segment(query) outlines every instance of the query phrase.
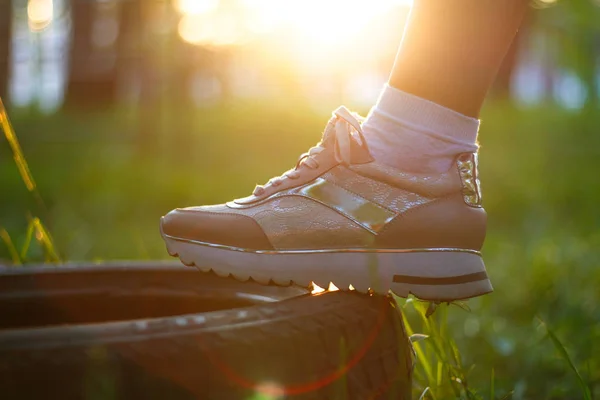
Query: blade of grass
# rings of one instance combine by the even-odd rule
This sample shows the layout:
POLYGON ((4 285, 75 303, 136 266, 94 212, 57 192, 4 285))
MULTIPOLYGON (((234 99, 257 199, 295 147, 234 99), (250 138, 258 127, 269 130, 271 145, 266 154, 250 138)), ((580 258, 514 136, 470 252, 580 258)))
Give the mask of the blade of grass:
POLYGON ((426 387, 422 393, 419 398, 419 400, 423 400, 425 399, 425 395, 430 391, 430 388, 428 387, 426 387))
POLYGON ((36 189, 36 185, 27 163, 16 135, 11 125, 2 100, 0 98, 0 125, 11 148, 15 162, 22 178, 28 190, 38 197, 36 189))
POLYGON ((22 260, 26 260, 27 258, 27 253, 28 253, 31 242, 33 239, 33 235, 35 228, 34 224, 32 219, 31 218, 28 224, 27 231, 25 238, 25 241, 21 250, 20 256, 22 260))
MULTIPOLYGON (((0 126, 9 144, 12 151, 14 160, 23 181, 27 189, 34 197, 42 212, 48 212, 40 195, 28 165, 17 137, 8 117, 7 113, 1 98, 0 99, 0 126)), ((27 254, 32 238, 32 234, 35 232, 36 239, 41 243, 46 255, 46 261, 60 261, 52 239, 48 231, 38 218, 30 219, 26 243, 22 250, 20 260, 24 260, 27 254)))
POLYGON ((17 265, 21 265, 22 263, 21 259, 17 250, 13 243, 11 238, 7 231, 3 228, 0 228, 0 237, 6 245, 11 256, 13 263, 17 265))
POLYGON ((409 339, 411 343, 415 343, 425 339, 428 338, 428 335, 420 334, 413 334, 411 335, 410 335, 409 339))
POLYGON ((39 218, 34 218, 33 221, 36 233, 36 238, 42 245, 45 251, 46 255, 46 261, 55 262, 60 262, 60 258, 57 253, 55 247, 53 240, 51 236, 48 231, 42 223, 39 218))
POLYGON ((419 362, 415 371, 415 381, 420 383, 422 388, 429 387, 426 397, 478 399, 482 397, 468 387, 467 376, 474 366, 469 371, 465 370, 460 353, 448 330, 448 311, 449 305, 445 304, 437 305, 437 313, 427 316, 430 304, 412 299, 408 299, 401 308, 406 309, 410 304, 417 314, 417 316, 422 324, 422 328, 426 335, 414 335, 413 330, 407 319, 408 313, 402 313, 408 335, 413 338, 413 343, 419 362), (426 347, 422 347, 423 343, 414 340, 428 336, 426 347))
POLYGON ((566 349, 562 343, 551 329, 547 325, 540 317, 538 319, 545 329, 554 346, 564 361, 566 361, 570 368, 575 374, 578 380, 578 382, 582 390, 584 400, 592 400, 591 392, 585 381, 574 364, 568 353, 566 349))
MULTIPOLYGON (((441 342, 442 338, 436 323, 435 319, 427 316, 427 311, 424 309, 419 310, 417 307, 417 310, 422 320, 426 330, 428 331, 431 339, 430 343, 432 344, 433 351, 442 362, 447 363, 447 359, 443 350, 443 347, 441 342)), ((417 303, 413 303, 416 307, 417 303)))
MULTIPOLYGON (((465 391, 467 394, 469 391, 466 374, 462 363, 462 358, 455 341, 451 340, 447 340, 447 345, 448 351, 452 357, 454 364, 447 363, 450 371, 451 371, 460 378, 457 382, 460 382, 460 389, 465 391)), ((456 392, 460 390, 455 388, 456 392)))
MULTIPOLYGON (((421 369, 423 371, 425 376, 423 378, 429 385, 434 382, 432 369, 424 350, 417 342, 411 344, 415 357, 415 377, 421 369)), ((418 312, 414 306, 414 299, 410 298, 405 300, 393 295, 393 298, 396 303, 397 312, 399 312, 403 322, 406 332, 409 337, 420 334, 415 334, 406 315, 402 310, 406 308, 409 304, 418 312), (405 301, 403 305, 400 304, 401 301, 405 301)), ((430 389, 430 394, 434 399, 435 397, 430 389)))
POLYGON ((449 384, 447 388, 451 389, 455 397, 459 398, 461 395, 461 391, 465 390, 466 386, 462 365, 460 363, 460 356, 455 343, 451 340, 447 334, 442 335, 442 332, 446 332, 447 305, 443 304, 438 305, 438 312, 433 317, 427 315, 426 305, 422 303, 418 306, 414 305, 418 310, 426 330, 430 335, 431 339, 430 343, 434 353, 438 360, 444 366, 449 378, 449 384))
MULTIPOLYGON (((417 365, 421 366, 426 376, 426 381, 430 383, 434 382, 434 378, 431 366, 423 348, 419 345, 421 344, 417 342, 412 344, 416 354, 417 361, 417 365)), ((401 317, 402 317, 406 328, 407 334, 410 338, 415 334, 409 322, 404 313, 401 313, 401 317)), ((399 311, 402 307, 398 307, 399 311)))

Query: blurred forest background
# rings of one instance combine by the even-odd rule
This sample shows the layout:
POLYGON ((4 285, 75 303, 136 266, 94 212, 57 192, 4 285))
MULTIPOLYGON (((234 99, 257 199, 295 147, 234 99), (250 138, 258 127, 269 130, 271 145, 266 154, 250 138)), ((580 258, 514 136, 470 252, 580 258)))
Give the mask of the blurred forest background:
MULTIPOLYGON (((297 156, 316 143, 332 109, 343 104, 366 114, 388 76, 410 7, 406 0, 379 0, 0 0, 0 92, 36 182, 24 185, 8 142, 0 138, 0 263, 65 260, 156 259, 167 256, 158 232, 158 217, 175 207, 221 202, 248 194, 254 186, 291 167, 297 156), (47 227, 56 251, 50 251, 42 226, 47 227)), ((489 233, 484 253, 497 293, 469 302, 472 313, 450 308, 447 328, 456 341, 472 388, 484 398, 545 399, 581 399, 584 385, 593 398, 600 398, 600 182, 600 2, 596 0, 566 0, 535 2, 507 57, 482 114, 480 165, 485 205, 489 215, 489 233), (548 338, 546 326, 554 332, 573 362, 573 369, 548 338)), ((425 398, 448 398, 434 387, 425 398)), ((437 383, 417 381, 417 391, 437 383)))

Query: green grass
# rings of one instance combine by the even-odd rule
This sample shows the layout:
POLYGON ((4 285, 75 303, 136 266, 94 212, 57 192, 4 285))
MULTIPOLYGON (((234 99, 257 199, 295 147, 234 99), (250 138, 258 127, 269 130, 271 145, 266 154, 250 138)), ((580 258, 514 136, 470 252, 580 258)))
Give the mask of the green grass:
MULTIPOLYGON (((19 265, 29 257, 29 251, 31 243, 36 240, 39 245, 39 249, 43 252, 45 256, 44 260, 48 262, 59 262, 60 260, 53 242, 51 235, 39 218, 29 216, 26 232, 21 251, 19 252, 15 246, 8 232, 4 228, 0 227, 0 237, 11 257, 13 264, 19 265)), ((27 190, 40 206, 45 210, 45 206, 37 188, 27 162, 23 154, 22 150, 3 103, 0 98, 0 127, 12 152, 14 163, 27 190)))
MULTIPOLYGON (((470 312, 455 306, 440 305, 431 317, 425 318, 426 305, 414 300, 398 300, 411 333, 428 335, 415 343, 418 359, 415 369, 415 399, 477 398, 550 399, 596 398, 600 397, 600 222, 598 172, 600 168, 600 115, 571 113, 551 107, 519 110, 509 105, 490 103, 484 111, 481 137, 481 170, 484 204, 489 215, 489 233, 483 253, 496 293, 469 301, 470 312)), ((13 148, 4 141, 0 142, 0 259, 26 262, 50 259, 87 260, 132 258, 151 259, 167 257, 157 230, 158 217, 174 207, 221 202, 248 194, 256 185, 292 167, 298 155, 317 142, 330 110, 310 108, 308 104, 284 103, 240 103, 235 106, 191 109, 184 106, 151 110, 120 109, 45 117, 18 111, 11 116, 43 204, 27 188, 13 159, 13 148), (38 238, 44 225, 52 235, 53 256, 38 238)))

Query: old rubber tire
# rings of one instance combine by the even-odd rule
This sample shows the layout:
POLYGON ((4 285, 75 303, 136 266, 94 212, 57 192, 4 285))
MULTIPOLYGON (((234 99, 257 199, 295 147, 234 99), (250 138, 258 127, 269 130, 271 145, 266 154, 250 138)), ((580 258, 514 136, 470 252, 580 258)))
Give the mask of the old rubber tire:
POLYGON ((400 317, 388 297, 360 295, 352 292, 329 292, 311 296, 305 289, 263 286, 250 282, 242 283, 171 264, 110 264, 54 267, 0 268, 0 391, 2 399, 238 399, 410 399, 412 354, 400 317))

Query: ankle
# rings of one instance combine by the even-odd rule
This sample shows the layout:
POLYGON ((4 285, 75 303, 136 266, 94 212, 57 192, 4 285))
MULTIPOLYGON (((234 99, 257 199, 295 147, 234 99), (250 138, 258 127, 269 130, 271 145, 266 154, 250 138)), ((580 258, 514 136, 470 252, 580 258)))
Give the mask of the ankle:
POLYGON ((432 172, 443 172, 449 168, 458 153, 477 151, 478 147, 476 142, 479 125, 479 120, 466 116, 425 99, 420 98, 386 85, 377 103, 372 109, 363 125, 364 134, 374 158, 383 163, 409 171, 432 172))

